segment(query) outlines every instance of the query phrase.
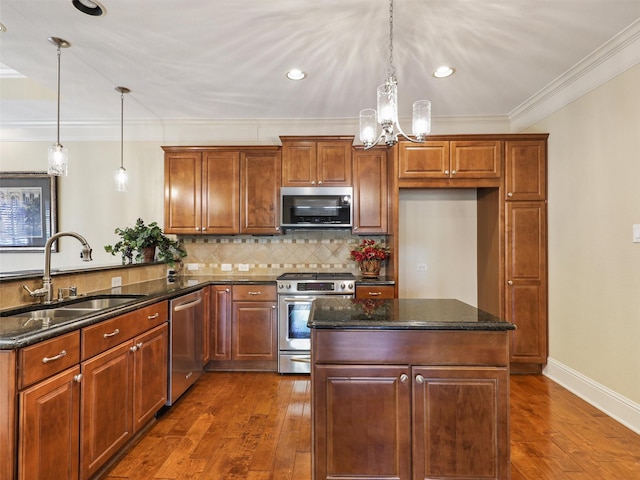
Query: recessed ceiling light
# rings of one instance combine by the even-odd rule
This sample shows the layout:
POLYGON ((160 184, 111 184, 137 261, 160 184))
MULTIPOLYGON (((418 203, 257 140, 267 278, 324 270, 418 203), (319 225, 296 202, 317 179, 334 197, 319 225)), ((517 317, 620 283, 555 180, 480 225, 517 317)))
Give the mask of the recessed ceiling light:
POLYGON ((71 0, 74 7, 83 13, 93 16, 101 16, 105 14, 105 10, 103 6, 97 2, 92 0, 71 0))
POLYGON ((437 68, 435 72, 433 74, 434 77, 439 78, 443 78, 451 76, 455 71, 455 69, 449 66, 442 66, 437 68))
POLYGON ((291 80, 301 80, 305 78, 306 77, 306 73, 298 69, 293 69, 288 72, 287 72, 286 76, 291 80))

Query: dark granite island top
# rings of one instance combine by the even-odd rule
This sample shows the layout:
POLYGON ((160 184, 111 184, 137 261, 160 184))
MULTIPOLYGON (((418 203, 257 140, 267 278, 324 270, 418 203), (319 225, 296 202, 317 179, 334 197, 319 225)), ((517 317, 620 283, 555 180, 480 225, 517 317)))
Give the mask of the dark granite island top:
POLYGON ((409 329, 432 330, 484 330, 495 331, 514 330, 516 326, 491 314, 455 299, 391 299, 387 300, 363 299, 322 298, 314 301, 314 307, 309 322, 310 328, 327 329, 404 330, 409 329))

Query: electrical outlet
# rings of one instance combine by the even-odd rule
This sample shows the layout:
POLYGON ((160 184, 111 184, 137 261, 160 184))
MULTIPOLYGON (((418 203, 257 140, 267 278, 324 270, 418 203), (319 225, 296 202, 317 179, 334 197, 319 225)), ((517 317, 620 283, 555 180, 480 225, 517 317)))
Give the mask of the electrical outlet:
POLYGON ((247 272, 249 271, 249 264, 239 264, 238 267, 238 271, 247 272))
POLYGON ((199 265, 196 263, 187 263, 187 270, 191 271, 195 271, 199 269, 199 265))
POLYGON ((428 271, 427 264, 421 264, 417 264, 417 270, 420 271, 428 271))
POLYGON ((116 287, 120 287, 122 284, 122 279, 119 275, 118 277, 112 277, 111 280, 111 286, 112 288, 116 287))
POLYGON ((640 224, 634 224, 633 227, 633 242, 636 243, 640 243, 640 224))
POLYGON ((232 266, 231 264, 223 263, 221 266, 221 271, 227 272, 232 271, 232 266))

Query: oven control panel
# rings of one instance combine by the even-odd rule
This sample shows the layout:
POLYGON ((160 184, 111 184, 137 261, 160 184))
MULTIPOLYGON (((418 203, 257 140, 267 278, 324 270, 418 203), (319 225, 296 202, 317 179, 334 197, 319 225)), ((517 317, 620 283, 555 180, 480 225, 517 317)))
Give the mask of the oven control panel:
POLYGON ((347 280, 343 281, 336 281, 322 282, 314 281, 310 282, 300 281, 282 281, 278 282, 278 291, 283 293, 296 294, 294 293, 313 294, 329 294, 333 293, 338 294, 349 294, 355 292, 355 283, 352 281, 347 280))

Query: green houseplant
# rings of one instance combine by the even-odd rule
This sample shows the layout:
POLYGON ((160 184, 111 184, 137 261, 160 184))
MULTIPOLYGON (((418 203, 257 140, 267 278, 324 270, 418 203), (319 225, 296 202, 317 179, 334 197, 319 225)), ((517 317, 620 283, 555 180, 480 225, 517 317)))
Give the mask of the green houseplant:
POLYGON ((120 241, 112 245, 105 246, 105 251, 112 254, 122 253, 123 263, 132 263, 136 252, 135 261, 138 262, 143 260, 152 262, 157 248, 159 260, 171 266, 175 266, 187 253, 181 242, 171 239, 164 235, 156 221, 146 225, 142 219, 138 218, 134 226, 122 228, 117 227, 114 232, 120 236, 120 241), (145 251, 147 251, 149 256, 145 258, 145 251))

